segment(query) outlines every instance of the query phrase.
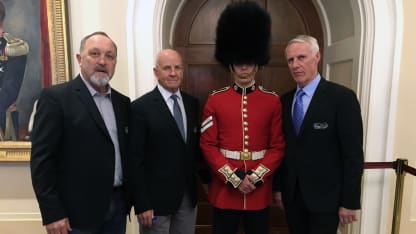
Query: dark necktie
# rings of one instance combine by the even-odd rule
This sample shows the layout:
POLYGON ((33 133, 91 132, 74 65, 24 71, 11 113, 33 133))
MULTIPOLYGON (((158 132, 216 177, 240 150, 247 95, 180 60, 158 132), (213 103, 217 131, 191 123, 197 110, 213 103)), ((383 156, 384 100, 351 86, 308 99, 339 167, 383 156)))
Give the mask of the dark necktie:
POLYGON ((303 104, 302 98, 305 94, 305 92, 301 89, 299 89, 296 94, 296 98, 295 103, 293 109, 293 114, 292 118, 294 129, 297 136, 301 127, 304 115, 303 104))
POLYGON ((177 100, 178 98, 178 96, 174 94, 170 96, 172 98, 174 102, 173 107, 173 115, 176 122, 183 138, 185 141, 186 139, 184 127, 183 119, 181 110, 177 100))

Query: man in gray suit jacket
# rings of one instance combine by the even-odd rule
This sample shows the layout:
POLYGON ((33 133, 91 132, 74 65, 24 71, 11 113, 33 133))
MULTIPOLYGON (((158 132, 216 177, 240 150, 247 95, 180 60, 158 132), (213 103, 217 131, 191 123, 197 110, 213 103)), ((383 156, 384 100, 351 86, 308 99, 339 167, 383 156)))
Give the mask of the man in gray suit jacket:
POLYGON ((94 233, 107 234, 125 234, 126 224, 126 215, 130 210, 128 204, 124 187, 126 180, 124 176, 125 160, 127 149, 127 132, 130 103, 130 99, 110 87, 109 82, 115 71, 117 52, 117 48, 114 42, 103 32, 96 32, 87 36, 81 41, 80 52, 77 57, 81 72, 74 80, 42 90, 37 106, 32 135, 31 171, 34 190, 39 203, 43 221, 48 233, 90 234, 94 233))
POLYGON ((195 229, 196 186, 195 161, 200 156, 199 143, 199 122, 198 113, 199 107, 197 99, 179 90, 183 79, 184 69, 181 55, 176 51, 169 48, 158 53, 153 71, 158 83, 157 87, 153 90, 134 101, 132 105, 129 131, 130 145, 129 165, 132 181, 135 213, 141 226, 140 233, 144 234, 155 233, 162 233, 193 234, 195 229))
POLYGON ((363 168, 363 151, 362 147, 363 135, 362 122, 359 103, 354 92, 346 87, 327 81, 318 74, 318 64, 320 60, 319 46, 315 38, 309 36, 301 35, 289 41, 285 51, 289 69, 298 87, 281 98, 283 106, 283 125, 286 142, 286 146, 284 162, 275 175, 275 199, 280 207, 285 209, 287 220, 291 234, 336 234, 339 222, 343 225, 351 223, 357 219, 357 210, 360 209, 361 183, 363 168))

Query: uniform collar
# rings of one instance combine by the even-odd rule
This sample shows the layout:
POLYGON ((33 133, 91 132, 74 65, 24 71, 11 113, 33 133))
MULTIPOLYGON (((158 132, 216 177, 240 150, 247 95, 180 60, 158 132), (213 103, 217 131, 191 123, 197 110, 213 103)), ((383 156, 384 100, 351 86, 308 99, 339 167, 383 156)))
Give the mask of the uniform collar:
POLYGON ((244 88, 241 87, 236 84, 232 84, 234 85, 232 86, 234 90, 235 91, 240 94, 248 94, 254 91, 255 91, 256 87, 255 82, 253 85, 248 87, 244 88))

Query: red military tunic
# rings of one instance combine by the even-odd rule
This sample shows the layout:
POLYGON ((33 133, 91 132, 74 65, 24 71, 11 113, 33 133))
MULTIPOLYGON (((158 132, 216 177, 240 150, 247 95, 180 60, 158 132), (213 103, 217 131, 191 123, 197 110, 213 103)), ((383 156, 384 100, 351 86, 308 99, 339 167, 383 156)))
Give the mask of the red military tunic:
POLYGON ((283 157, 285 144, 282 130, 281 103, 277 95, 254 85, 248 88, 243 89, 235 85, 214 92, 209 96, 203 112, 200 145, 206 160, 214 174, 213 179, 209 186, 208 199, 215 207, 223 209, 246 210, 257 210, 264 209, 272 203, 272 185, 273 173, 280 163, 283 157), (238 185, 243 181, 238 176, 241 172, 248 173, 254 172, 256 179, 256 189, 251 193, 244 195, 238 189, 238 185), (239 152, 248 152, 246 154, 239 152))

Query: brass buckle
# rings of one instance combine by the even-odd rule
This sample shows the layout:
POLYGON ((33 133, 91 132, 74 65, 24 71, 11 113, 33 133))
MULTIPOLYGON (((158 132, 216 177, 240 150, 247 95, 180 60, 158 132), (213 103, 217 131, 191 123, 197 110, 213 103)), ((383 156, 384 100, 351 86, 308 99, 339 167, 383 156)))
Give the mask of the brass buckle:
POLYGON ((240 152, 240 160, 251 160, 252 156, 252 153, 250 152, 240 152))

